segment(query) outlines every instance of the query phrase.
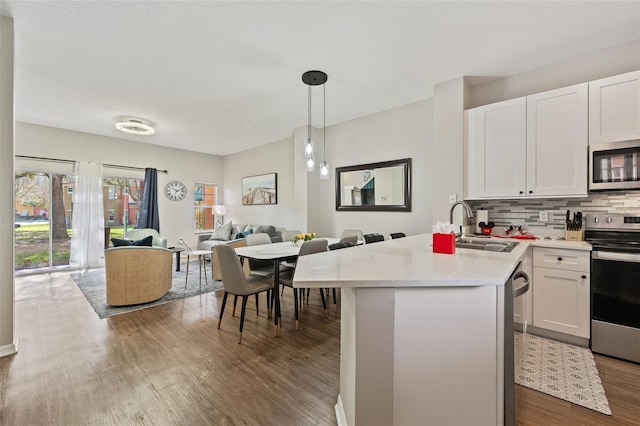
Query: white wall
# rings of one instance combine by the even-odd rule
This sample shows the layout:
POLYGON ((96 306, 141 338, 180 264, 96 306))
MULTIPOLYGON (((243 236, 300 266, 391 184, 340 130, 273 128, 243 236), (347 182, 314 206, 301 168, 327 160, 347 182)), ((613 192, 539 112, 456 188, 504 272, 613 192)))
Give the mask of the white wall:
POLYGON ((13 163, 14 149, 14 98, 13 94, 14 78, 14 33, 13 20, 5 17, 0 17, 0 357, 12 354, 17 351, 17 337, 15 337, 14 316, 14 197, 14 167, 13 163))
MULTIPOLYGON (((167 239, 169 247, 178 244, 178 239, 183 238, 187 244, 193 247, 197 246, 197 238, 195 234, 193 189, 195 182, 213 183, 223 188, 223 174, 221 157, 177 149, 55 128, 19 122, 16 126, 16 140, 15 155, 22 155, 97 162, 135 167, 149 167, 168 170, 168 174, 158 173, 158 204, 160 216, 160 234, 167 239), (177 202, 168 200, 163 194, 164 186, 173 179, 183 182, 188 190, 187 198, 177 202)), ((22 169, 64 173, 73 173, 73 165, 68 164, 16 159, 16 169, 22 169)), ((144 171, 129 171, 104 167, 104 175, 144 178, 144 171)))
POLYGON ((327 161, 330 166, 330 180, 320 181, 318 172, 310 176, 309 219, 308 230, 329 236, 339 236, 343 229, 361 229, 364 233, 377 232, 387 234, 394 232, 404 232, 408 235, 426 232, 430 232, 432 219, 431 209, 432 193, 432 154, 433 105, 431 100, 426 100, 328 127, 326 131, 327 161), (335 210, 335 168, 376 162, 393 160, 412 157, 412 212, 356 212, 335 210))
MULTIPOLYGON (((364 232, 379 232, 383 233, 400 232, 414 234, 429 231, 431 226, 431 195, 432 101, 426 100, 326 128, 326 159, 330 166, 330 180, 319 180, 318 167, 312 174, 305 171, 303 150, 307 127, 295 129, 291 138, 224 157, 225 204, 228 212, 225 219, 240 223, 271 224, 282 228, 313 232, 323 236, 339 236, 343 229, 360 229, 364 232), (398 159, 408 157, 413 158, 412 189, 412 213, 391 212, 335 212, 335 167, 345 166, 398 159), (272 172, 278 173, 278 204, 274 206, 242 206, 240 196, 241 177, 272 172)), ((322 132, 314 128, 314 137, 317 163, 323 160, 322 132)))
POLYGON ((301 193, 294 191, 296 184, 296 178, 294 172, 293 137, 224 157, 224 177, 225 187, 223 203, 227 208, 226 222, 274 225, 281 228, 294 229, 301 223, 301 217, 296 210, 296 199, 301 193), (243 177, 277 172, 277 205, 242 205, 241 194, 241 182, 243 177))

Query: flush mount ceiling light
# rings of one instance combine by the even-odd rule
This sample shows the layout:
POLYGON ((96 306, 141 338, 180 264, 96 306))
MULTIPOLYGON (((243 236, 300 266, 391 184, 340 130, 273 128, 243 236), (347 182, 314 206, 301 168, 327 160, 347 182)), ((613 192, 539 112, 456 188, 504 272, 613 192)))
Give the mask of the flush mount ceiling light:
POLYGON ((327 80, 327 74, 321 71, 315 70, 304 72, 301 78, 303 82, 308 85, 308 136, 305 145, 305 162, 307 171, 315 171, 315 162, 313 142, 311 137, 312 95, 311 88, 314 86, 323 85, 327 80))
POLYGON ((123 132, 136 135, 151 135, 155 133, 155 129, 149 125, 145 124, 138 120, 131 119, 127 121, 120 121, 115 124, 116 129, 123 132))

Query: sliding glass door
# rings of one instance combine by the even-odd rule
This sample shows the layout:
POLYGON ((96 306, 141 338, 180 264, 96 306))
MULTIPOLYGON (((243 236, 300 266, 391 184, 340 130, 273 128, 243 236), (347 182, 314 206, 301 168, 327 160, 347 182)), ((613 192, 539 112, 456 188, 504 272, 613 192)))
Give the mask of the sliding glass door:
MULTIPOLYGON (((73 214, 74 175, 26 171, 18 170, 15 175, 15 271, 25 271, 46 268, 64 267, 69 265, 70 240, 73 214)), ((138 179, 111 177, 103 177, 103 193, 105 240, 105 249, 110 244, 110 237, 122 238, 127 229, 133 229, 137 224, 143 180, 138 179)))

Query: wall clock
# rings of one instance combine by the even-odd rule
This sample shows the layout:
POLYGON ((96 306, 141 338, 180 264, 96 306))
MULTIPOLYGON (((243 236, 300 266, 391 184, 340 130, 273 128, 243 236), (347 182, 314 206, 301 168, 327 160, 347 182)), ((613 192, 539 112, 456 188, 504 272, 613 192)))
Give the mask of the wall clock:
POLYGON ((179 201, 185 198, 187 192, 187 188, 182 182, 176 181, 170 181, 165 187, 164 193, 166 197, 170 200, 175 201, 179 201))

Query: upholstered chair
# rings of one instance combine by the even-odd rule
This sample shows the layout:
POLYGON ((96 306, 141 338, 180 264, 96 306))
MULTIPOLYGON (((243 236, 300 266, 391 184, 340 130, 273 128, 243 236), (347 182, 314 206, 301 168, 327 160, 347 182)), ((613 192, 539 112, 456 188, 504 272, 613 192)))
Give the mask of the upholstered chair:
MULTIPOLYGON (((211 272, 213 279, 218 281, 222 280, 222 277, 220 267, 220 261, 215 250, 216 245, 211 248, 211 272)), ((234 248, 245 247, 247 244, 245 239, 240 239, 227 242, 221 242, 220 244, 228 245, 234 248)), ((249 275, 249 262, 244 262, 243 269, 245 271, 245 275, 249 275)))
POLYGON ((361 230, 345 229, 344 231, 343 229, 341 236, 341 240, 346 237, 355 236, 357 237, 356 243, 363 240, 363 233, 361 230))
POLYGON ((382 234, 376 233, 372 233, 370 234, 365 234, 364 237, 365 243, 368 244, 384 241, 384 237, 382 234))
MULTIPOLYGON (((299 306, 298 289, 293 287, 293 278, 295 273, 295 269, 290 269, 280 273, 280 284, 292 288, 294 293, 295 315, 295 326, 296 330, 299 330, 299 306)), ((314 240, 305 241, 302 245, 299 252, 298 257, 327 251, 328 243, 326 239, 312 239, 314 240)), ((328 316, 327 311, 325 298, 323 289, 319 289, 325 315, 328 316)), ((299 296, 304 297, 304 291, 299 296)))
POLYGON ((243 326, 244 322, 247 300, 250 295, 256 295, 256 310, 258 313, 258 293, 267 291, 267 301, 269 298, 269 290, 273 289, 273 280, 268 278, 254 275, 246 276, 234 248, 226 244, 222 244, 214 247, 218 257, 220 264, 224 294, 219 316, 219 320, 217 328, 220 329, 228 295, 231 294, 236 297, 242 297, 242 304, 239 331, 239 345, 242 341, 243 326))
POLYGON ((406 234, 401 232, 396 232, 398 233, 391 233, 390 235, 391 239, 403 238, 406 237, 406 234))
POLYGON ((108 305, 115 306, 132 305, 150 302, 158 299, 165 295, 172 287, 172 266, 173 254, 170 250, 158 247, 128 246, 126 247, 114 247, 105 250, 106 296, 108 305))

